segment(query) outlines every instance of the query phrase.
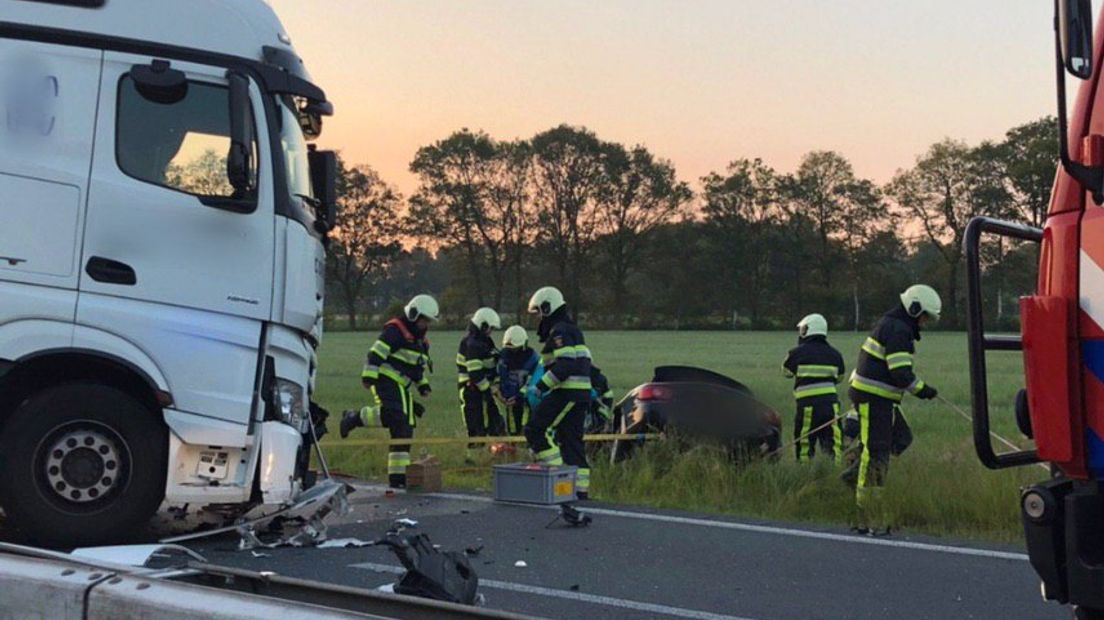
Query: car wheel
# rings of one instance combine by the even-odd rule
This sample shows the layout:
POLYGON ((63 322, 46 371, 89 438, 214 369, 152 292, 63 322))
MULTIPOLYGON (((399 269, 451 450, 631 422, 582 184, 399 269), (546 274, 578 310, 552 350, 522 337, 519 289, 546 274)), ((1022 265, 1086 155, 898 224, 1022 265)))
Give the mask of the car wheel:
POLYGON ((109 543, 129 538, 153 516, 164 497, 167 454, 167 429, 157 415, 131 396, 115 388, 92 384, 76 383, 52 387, 32 396, 15 410, 0 433, 0 463, 5 474, 0 481, 0 499, 9 523, 19 535, 37 544, 49 546, 80 546, 109 543))

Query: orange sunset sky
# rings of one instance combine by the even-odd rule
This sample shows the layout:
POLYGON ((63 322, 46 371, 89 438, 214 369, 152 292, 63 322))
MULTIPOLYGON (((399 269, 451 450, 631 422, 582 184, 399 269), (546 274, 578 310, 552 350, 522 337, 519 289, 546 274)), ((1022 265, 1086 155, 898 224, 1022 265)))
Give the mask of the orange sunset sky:
POLYGON ((760 157, 779 170, 790 171, 809 149, 836 149, 851 159, 859 174, 883 183, 932 143, 947 136, 974 142, 1000 138, 1009 127, 1054 112, 1052 3, 1046 0, 703 0, 699 1, 595 0, 586 1, 478 0, 271 0, 311 73, 336 105, 336 117, 327 120, 322 146, 339 149, 348 162, 370 164, 408 196, 417 184, 406 168, 418 148, 463 127, 484 130, 498 138, 526 137, 562 122, 589 127, 604 139, 643 145, 675 163, 681 177, 696 187, 698 178, 737 157, 760 157))

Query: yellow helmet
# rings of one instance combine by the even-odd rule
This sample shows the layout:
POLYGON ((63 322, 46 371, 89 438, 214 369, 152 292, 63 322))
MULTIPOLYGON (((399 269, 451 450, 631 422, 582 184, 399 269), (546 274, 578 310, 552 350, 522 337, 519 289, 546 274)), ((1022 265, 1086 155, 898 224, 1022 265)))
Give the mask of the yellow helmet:
POLYGON ((423 316, 431 321, 436 321, 439 317, 439 307, 437 301, 431 296, 427 294, 419 294, 412 298, 404 308, 404 312, 408 320, 414 321, 423 316))
POLYGON ((548 316, 565 305, 564 295, 557 288, 550 286, 546 286, 537 290, 530 299, 528 305, 528 312, 535 314, 539 314, 542 316, 548 316))
POLYGON ((928 314, 935 322, 939 320, 942 304, 939 294, 932 287, 922 284, 917 284, 911 286, 902 293, 900 299, 902 304, 910 316, 917 318, 922 314, 928 314))
POLYGON ((519 325, 513 325, 504 332, 502 340, 502 348, 521 348, 527 345, 528 335, 525 329, 519 325))
POLYGON ((471 324, 481 330, 489 328, 497 329, 501 328, 501 321, 497 312, 491 308, 487 307, 481 307, 473 315, 471 319, 471 324))

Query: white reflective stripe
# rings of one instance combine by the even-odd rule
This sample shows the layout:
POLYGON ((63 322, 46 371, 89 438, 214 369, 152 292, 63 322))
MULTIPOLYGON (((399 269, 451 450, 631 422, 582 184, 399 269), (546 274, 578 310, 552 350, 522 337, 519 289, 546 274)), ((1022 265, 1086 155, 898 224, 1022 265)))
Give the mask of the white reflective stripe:
POLYGON ((865 377, 853 372, 852 375, 852 381, 900 394, 904 393, 905 389, 865 377))
MULTIPOLYGON (((689 517, 658 513, 635 512, 615 509, 586 507, 584 511, 591 514, 685 525, 692 525, 767 534, 873 546, 899 548, 949 554, 1028 562, 1028 554, 980 548, 964 547, 933 543, 928 543, 890 538, 881 538, 814 530, 806 530, 788 527, 689 517)), ((468 501, 490 504, 495 501, 492 497, 454 493, 426 493, 425 496, 444 499, 468 501)), ((556 506, 549 507, 537 505, 510 503, 511 506, 559 512, 560 508, 556 506)), ((382 493, 387 487, 383 485, 356 483, 355 487, 382 493)))
POLYGON ((800 366, 796 376, 802 378, 834 378, 838 376, 838 369, 809 369, 803 370, 800 366))
POLYGON ((875 353, 878 356, 885 357, 885 347, 871 337, 867 337, 863 345, 864 350, 865 349, 869 348, 869 352, 875 353))
MULTIPOLYGON (((557 598, 596 605, 600 605, 639 612, 642 618, 658 615, 670 616, 697 620, 752 620, 747 618, 658 604, 617 598, 601 595, 556 589, 526 584, 479 578, 479 585, 484 587, 526 594, 557 598)), ((369 562, 349 565, 354 568, 382 573, 399 575, 406 572, 405 567, 369 562)))
POLYGON ((412 380, 389 364, 385 363, 379 366, 379 372, 393 379, 397 379, 407 388, 412 382, 412 380))
POLYGON ((1099 325, 1104 325, 1104 270, 1082 248, 1080 252, 1079 287, 1079 304, 1081 309, 1099 325))
POLYGON ((818 382, 799 386, 794 388, 794 394, 797 395, 808 392, 827 388, 835 392, 836 388, 836 384, 832 382, 818 382))

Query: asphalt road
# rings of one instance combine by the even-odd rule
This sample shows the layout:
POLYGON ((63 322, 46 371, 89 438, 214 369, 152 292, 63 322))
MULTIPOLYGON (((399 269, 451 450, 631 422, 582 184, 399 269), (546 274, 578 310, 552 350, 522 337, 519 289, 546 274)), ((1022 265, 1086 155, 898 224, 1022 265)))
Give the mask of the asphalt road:
MULTIPOLYGON (((592 502, 580 505, 595 517, 587 529, 547 524, 557 515, 550 508, 496 504, 481 496, 450 494, 385 496, 379 487, 358 487, 352 515, 332 521, 330 538, 377 539, 401 517, 418 521, 416 529, 446 549, 484 548, 472 561, 480 579, 487 606, 537 616, 564 618, 739 618, 760 620, 794 618, 980 618, 1023 619, 1069 618, 1067 610, 1040 600, 1038 581, 1020 548, 967 545, 919 537, 867 538, 842 531, 733 520, 683 513, 623 508, 592 502)), ((401 570, 394 556, 384 547, 333 549, 280 548, 265 551, 266 557, 236 550, 236 538, 230 537, 189 544, 212 562, 361 587, 376 587, 393 582, 401 570)))

